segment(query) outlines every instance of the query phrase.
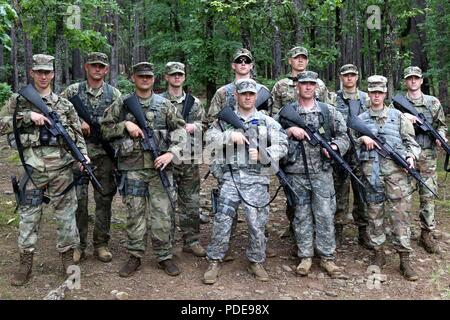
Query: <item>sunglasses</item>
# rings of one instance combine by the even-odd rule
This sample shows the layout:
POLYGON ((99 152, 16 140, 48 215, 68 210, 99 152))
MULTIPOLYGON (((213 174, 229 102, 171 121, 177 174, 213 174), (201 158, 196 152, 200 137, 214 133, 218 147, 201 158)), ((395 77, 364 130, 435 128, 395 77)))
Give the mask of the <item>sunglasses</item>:
POLYGON ((237 58, 235 61, 234 59, 234 63, 239 64, 243 63, 244 62, 246 64, 250 64, 252 63, 251 59, 250 59, 247 57, 241 57, 237 58))

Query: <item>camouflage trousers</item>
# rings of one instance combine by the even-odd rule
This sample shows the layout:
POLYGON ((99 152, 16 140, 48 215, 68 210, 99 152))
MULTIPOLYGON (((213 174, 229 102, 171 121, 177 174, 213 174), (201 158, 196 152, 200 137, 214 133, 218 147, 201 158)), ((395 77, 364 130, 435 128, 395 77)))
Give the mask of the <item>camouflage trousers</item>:
MULTIPOLYGON (((119 188, 127 208, 127 234, 128 238, 127 249, 131 255, 142 258, 146 250, 148 235, 149 232, 154 253, 158 261, 163 261, 172 258, 172 247, 174 227, 175 226, 174 215, 168 196, 163 187, 157 171, 153 169, 143 169, 132 171, 122 171, 122 181, 124 181, 119 188), (144 187, 145 195, 134 195, 129 181, 142 183, 144 187)), ((172 180, 171 172, 166 170, 170 180, 172 180)))
MULTIPOLYGON (((437 166, 437 155, 435 150, 431 149, 423 149, 416 164, 417 169, 425 181, 425 182, 433 191, 437 192, 437 176, 436 172, 437 166)), ((419 215, 421 223, 421 228, 430 231, 434 230, 436 226, 435 215, 435 208, 434 195, 430 191, 417 182, 417 187, 419 188, 420 204, 420 208, 419 215)))
MULTIPOLYGON (((241 200, 234 184, 232 180, 224 180, 220 186, 217 212, 214 216, 213 226, 211 240, 207 248, 207 257, 212 260, 222 260, 225 256, 229 248, 229 244, 233 220, 237 212, 238 206, 242 203, 245 216, 248 228, 249 238, 249 243, 246 251, 246 255, 249 261, 260 263, 264 262, 266 258, 266 245, 267 239, 265 235, 265 226, 268 220, 269 212, 269 207, 259 208, 255 208, 250 206, 241 200)), ((266 204, 269 199, 268 185, 262 184, 254 184, 250 185, 241 183, 236 176, 236 183, 242 196, 246 201, 255 206, 260 206, 266 204)))
POLYGON ((177 187, 178 203, 179 219, 184 245, 189 246, 198 242, 200 237, 200 218, 199 214, 200 202, 199 200, 200 186, 199 165, 195 164, 182 164, 174 166, 173 176, 177 187))
MULTIPOLYGON (((93 241, 94 249, 103 246, 107 246, 110 239, 111 207, 116 188, 116 183, 113 171, 113 162, 108 156, 103 155, 92 159, 92 165, 96 167, 95 174, 104 189, 100 193, 94 187, 95 213, 95 221, 93 235, 93 241)), ((77 194, 78 207, 76 214, 77 225, 80 236, 80 249, 85 250, 88 242, 88 203, 89 181, 86 175, 82 184, 77 186, 76 190, 77 194)), ((79 170, 76 168, 74 173, 75 177, 79 176, 79 170)))
POLYGON ((369 219, 368 232, 371 242, 375 248, 382 246, 386 240, 385 225, 385 218, 390 222, 393 234, 393 244, 395 249, 400 252, 407 252, 412 251, 410 240, 411 235, 410 224, 410 214, 412 198, 411 193, 411 184, 407 174, 390 160, 380 166, 389 172, 383 172, 377 177, 373 177, 373 163, 369 162, 363 163, 363 169, 370 182, 374 182, 373 185, 379 193, 375 193, 373 189, 369 187, 366 188, 368 199, 368 215, 369 219))
POLYGON ((295 215, 293 221, 293 225, 295 237, 298 249, 298 256, 302 258, 314 257, 314 246, 318 255, 327 259, 334 259, 334 254, 336 246, 335 241, 334 216, 336 209, 336 203, 335 192, 333 182, 332 170, 310 175, 300 174, 289 174, 296 192, 302 198, 299 199, 295 209, 295 215))
MULTIPOLYGON (((333 171, 334 185, 336 192, 336 205, 335 224, 346 225, 348 222, 347 215, 349 211, 349 205, 350 185, 353 193, 353 203, 352 214, 355 226, 368 226, 367 208, 361 188, 357 182, 346 172, 343 170, 337 169, 333 171)), ((346 155, 345 160, 349 163, 357 177, 361 179, 360 167, 359 167, 354 153, 349 156, 346 155)))
MULTIPOLYGON (((56 248, 58 252, 62 253, 79 246, 79 234, 76 225, 75 212, 77 207, 76 194, 75 189, 71 188, 68 192, 60 196, 56 196, 65 190, 72 182, 73 178, 71 166, 56 170, 40 172, 35 170, 32 173, 32 178, 36 186, 29 180, 26 185, 26 190, 41 189, 45 189, 46 194, 50 196, 52 199, 57 225, 57 241, 56 248)), ((18 244, 20 252, 33 252, 36 248, 37 239, 42 215, 42 204, 38 205, 19 205, 19 212, 20 218, 18 244)))

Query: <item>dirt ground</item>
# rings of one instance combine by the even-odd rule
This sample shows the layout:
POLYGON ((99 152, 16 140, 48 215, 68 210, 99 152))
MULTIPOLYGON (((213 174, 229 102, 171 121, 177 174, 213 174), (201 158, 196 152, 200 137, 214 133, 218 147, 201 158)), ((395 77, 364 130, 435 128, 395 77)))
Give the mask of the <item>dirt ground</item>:
MULTIPOLYGON (((246 222, 239 222, 237 232, 230 244, 236 260, 223 263, 219 280, 213 285, 204 285, 201 280, 208 261, 180 251, 182 243, 178 240, 175 248, 175 259, 183 272, 177 277, 170 277, 157 267, 150 245, 141 269, 133 277, 125 279, 118 276, 118 271, 128 256, 125 248, 126 236, 125 228, 126 214, 118 194, 115 199, 110 247, 114 257, 111 263, 102 263, 92 256, 92 243, 88 248, 88 259, 81 264, 81 289, 67 290, 65 300, 113 299, 112 291, 125 292, 125 299, 193 299, 198 300, 251 299, 299 300, 322 299, 450 299, 450 218, 449 181, 444 181, 444 175, 440 175, 439 181, 441 199, 437 201, 438 238, 442 251, 442 255, 430 255, 417 245, 416 239, 419 232, 418 209, 417 198, 413 204, 415 215, 413 223, 413 264, 421 278, 416 282, 408 282, 399 274, 399 258, 390 244, 386 247, 387 265, 381 270, 383 282, 372 281, 368 271, 369 252, 358 246, 356 236, 357 229, 350 223, 345 229, 345 243, 337 253, 337 263, 345 268, 345 277, 341 279, 331 279, 320 269, 316 259, 309 277, 301 277, 294 275, 298 259, 290 256, 291 243, 287 238, 281 238, 287 224, 284 212, 284 196, 279 196, 271 206, 268 246, 277 252, 277 257, 267 259, 265 266, 270 276, 270 282, 259 282, 246 272, 247 262, 245 252, 247 241, 246 222)), ((18 229, 18 216, 13 212, 15 203, 10 184, 10 175, 17 172, 17 157, 8 147, 1 147, 0 155, 0 300, 19 299, 43 299, 51 290, 59 287, 64 281, 55 242, 56 224, 53 218, 51 207, 46 208, 42 219, 37 251, 34 262, 33 277, 27 285, 17 288, 10 285, 10 279, 18 263, 17 241, 18 229)), ((210 176, 202 185, 202 210, 209 210, 209 191, 216 181, 210 176)), ((207 246, 212 228, 210 223, 201 225, 201 244, 207 246)), ((202 167, 202 173, 206 173, 206 167, 202 167)), ((5 146, 3 137, 0 146, 5 146)), ((95 206, 91 200, 91 210, 95 206)))

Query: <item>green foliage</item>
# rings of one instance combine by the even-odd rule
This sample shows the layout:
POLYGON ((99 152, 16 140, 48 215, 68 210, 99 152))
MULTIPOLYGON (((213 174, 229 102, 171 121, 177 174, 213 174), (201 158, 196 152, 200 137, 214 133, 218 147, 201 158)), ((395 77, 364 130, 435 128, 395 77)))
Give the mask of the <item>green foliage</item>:
POLYGON ((133 92, 134 90, 134 86, 132 82, 123 76, 121 74, 118 78, 118 82, 117 87, 123 95, 129 94, 133 92))
POLYGON ((2 107, 7 100, 11 95, 12 94, 11 87, 6 83, 0 83, 0 108, 2 107))
POLYGON ((7 50, 11 50, 11 40, 7 32, 12 28, 14 23, 17 18, 17 14, 8 2, 10 2, 6 0, 0 0, 0 42, 7 50))

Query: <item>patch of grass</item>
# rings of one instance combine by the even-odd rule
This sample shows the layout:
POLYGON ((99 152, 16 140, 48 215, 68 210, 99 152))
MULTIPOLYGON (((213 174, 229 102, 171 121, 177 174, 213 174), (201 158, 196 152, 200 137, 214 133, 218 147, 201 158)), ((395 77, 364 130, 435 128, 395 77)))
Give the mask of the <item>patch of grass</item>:
POLYGON ((125 231, 126 229, 126 223, 119 223, 117 224, 111 224, 111 229, 118 231, 125 231))
POLYGON ((14 212, 15 206, 16 208, 16 203, 14 197, 9 197, 1 196, 0 199, 0 226, 11 226, 18 227, 19 223, 19 217, 17 212, 14 212))

